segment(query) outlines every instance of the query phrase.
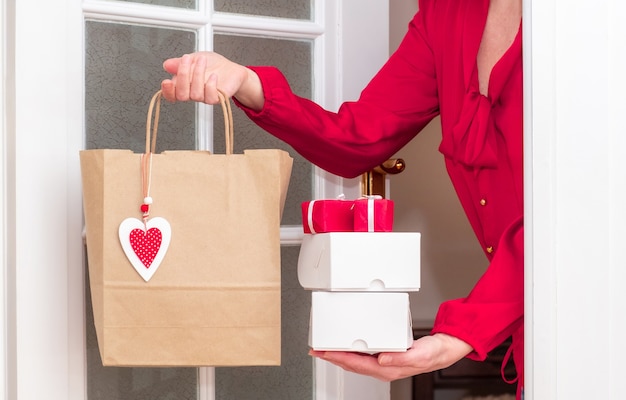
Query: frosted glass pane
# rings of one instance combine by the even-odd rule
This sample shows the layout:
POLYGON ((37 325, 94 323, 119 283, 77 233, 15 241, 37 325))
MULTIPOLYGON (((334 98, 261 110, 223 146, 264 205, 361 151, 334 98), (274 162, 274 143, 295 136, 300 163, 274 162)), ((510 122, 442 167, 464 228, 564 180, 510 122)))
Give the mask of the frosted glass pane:
MULTIPOLYGON (((86 25, 85 86, 86 148, 122 148, 140 152, 145 151, 145 132, 147 109, 151 97, 160 87, 161 80, 170 76, 162 69, 162 64, 165 59, 194 51, 196 47, 196 37, 195 32, 150 27, 88 21, 86 25)), ((157 147, 157 151, 191 149, 195 148, 195 105, 191 102, 173 104, 165 103, 161 114, 157 147)))
POLYGON ((243 14, 268 16, 275 17, 298 19, 311 20, 312 10, 311 0, 214 0, 214 7, 215 11, 243 14))
MULTIPOLYGON (((243 65, 271 65, 276 66, 283 72, 290 83, 294 92, 304 97, 310 98, 312 94, 312 43, 308 41, 283 40, 237 36, 217 35, 213 38, 215 51, 243 65)), ((235 134, 234 148, 236 153, 242 153, 243 149, 262 148, 278 148, 289 152, 294 159, 294 164, 284 212, 282 221, 282 225, 296 225, 301 224, 300 203, 312 199, 312 165, 289 146, 269 134, 250 121, 241 110, 235 107, 233 111, 235 134)), ((215 122, 215 152, 224 153, 224 143, 223 132, 219 129, 224 126, 221 110, 217 106, 214 110, 215 122)))
POLYGON ((117 1, 146 4, 174 7, 178 8, 191 9, 197 9, 197 4, 196 0, 114 0, 117 1))
POLYGON ((308 332, 311 297, 310 291, 306 291, 299 285, 296 266, 300 247, 283 247, 281 252, 282 264, 282 333, 282 362, 280 367, 256 367, 216 368, 216 400, 257 400, 261 399, 282 400, 313 399, 313 360, 308 354, 308 332))
MULTIPOLYGON (((168 76, 162 69, 163 59, 194 51, 196 47, 195 32, 88 21, 85 26, 86 42, 85 65, 86 148, 124 148, 139 152, 144 152, 146 115, 149 101, 154 92, 159 89, 161 80, 168 76)), ((87 391, 89 400, 197 400, 197 368, 127 368, 103 367, 98 348, 89 293, 89 282, 88 277, 86 281, 87 351, 87 391)), ((159 132, 158 149, 192 149, 195 145, 195 106, 191 103, 164 104, 159 132)))

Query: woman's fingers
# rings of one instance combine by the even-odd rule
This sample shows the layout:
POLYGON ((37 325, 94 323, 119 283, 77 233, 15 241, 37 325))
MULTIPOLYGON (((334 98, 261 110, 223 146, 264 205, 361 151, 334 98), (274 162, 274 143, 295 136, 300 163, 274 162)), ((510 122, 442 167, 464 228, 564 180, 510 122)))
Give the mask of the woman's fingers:
POLYGON ((164 69, 173 76, 169 79, 163 80, 161 86, 164 98, 172 102, 192 100, 209 104, 219 104, 218 89, 222 91, 227 98, 236 96, 240 103, 258 111, 262 109, 264 104, 264 95, 262 85, 256 73, 243 66, 233 62, 214 52, 198 52, 166 60, 163 64, 164 69))
POLYGON ((190 89, 190 85, 192 77, 192 60, 190 55, 184 55, 181 59, 176 76, 175 89, 175 94, 176 100, 181 101, 187 101, 191 98, 189 97, 190 89))
POLYGON ((205 87, 206 83, 205 79, 205 75, 207 63, 205 57, 198 57, 192 65, 190 74, 191 78, 189 84, 189 99, 200 102, 205 102, 205 87))

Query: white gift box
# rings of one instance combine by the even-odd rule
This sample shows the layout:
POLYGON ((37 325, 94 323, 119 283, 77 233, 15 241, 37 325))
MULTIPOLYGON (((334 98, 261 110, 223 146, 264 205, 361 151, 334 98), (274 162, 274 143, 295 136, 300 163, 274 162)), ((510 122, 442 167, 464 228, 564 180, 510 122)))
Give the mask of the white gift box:
POLYGON ((418 291, 420 287, 420 233, 412 232, 331 232, 304 236, 299 254, 298 267, 298 279, 303 288, 311 290, 346 291, 392 291, 405 292, 418 291))
POLYGON ((344 351, 351 351, 367 353, 390 352, 403 352, 410 348, 413 342, 412 327, 408 293, 390 292, 379 293, 373 292, 323 292, 313 291, 310 322, 309 339, 309 346, 315 350, 344 351))

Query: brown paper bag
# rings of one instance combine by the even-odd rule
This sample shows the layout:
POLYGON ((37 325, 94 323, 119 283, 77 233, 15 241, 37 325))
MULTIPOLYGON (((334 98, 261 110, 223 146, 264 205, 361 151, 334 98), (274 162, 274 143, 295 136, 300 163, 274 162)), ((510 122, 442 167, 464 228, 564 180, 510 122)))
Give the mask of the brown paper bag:
MULTIPOLYGON (((103 364, 109 366, 231 366, 280 364, 280 221, 292 166, 292 158, 282 150, 247 150, 242 154, 232 154, 232 119, 228 98, 221 103, 225 111, 227 151, 225 155, 217 155, 204 151, 170 151, 154 154, 161 94, 156 92, 148 112, 146 154, 135 154, 128 150, 85 150, 80 153, 90 284, 96 333, 103 364), (167 251, 155 257, 146 228, 160 217, 169 222, 171 233, 167 251), (146 245, 149 260, 135 271, 130 256, 143 260, 140 249, 128 257, 121 243, 133 242, 132 234, 139 234, 139 247, 146 245), (128 239, 128 231, 121 233, 121 222, 130 217, 141 222, 128 239), (151 270, 162 255, 162 261, 147 281, 138 271, 151 270), (151 125, 153 107, 156 111, 152 130, 151 125), (142 221, 146 208, 150 214, 142 221)), ((167 235, 163 233, 160 244, 164 248, 167 235)))

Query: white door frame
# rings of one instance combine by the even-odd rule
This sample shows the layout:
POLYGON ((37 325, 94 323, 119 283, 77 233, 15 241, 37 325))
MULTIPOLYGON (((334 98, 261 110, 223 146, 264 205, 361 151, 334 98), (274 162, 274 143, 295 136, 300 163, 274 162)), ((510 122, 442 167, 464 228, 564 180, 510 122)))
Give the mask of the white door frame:
POLYGON ((626 299, 626 255, 623 250, 626 239, 626 76, 626 3, 621 0, 599 0, 591 2, 584 0, 533 0, 524 2, 525 43, 526 205, 526 399, 617 399, 623 397, 621 381, 626 371, 623 361, 626 351, 623 335, 626 317, 621 306, 626 299))
POLYGON ((3 303, 3 330, 6 337, 4 371, 4 393, 6 399, 71 399, 84 397, 84 347, 82 275, 82 224, 80 212, 81 203, 78 171, 75 167, 82 138, 82 118, 68 118, 82 108, 82 56, 74 50, 82 48, 82 18, 78 1, 51 2, 40 1, 35 4, 21 1, 5 0, 2 4, 4 16, 3 31, 3 73, 4 85, 2 175, 4 179, 1 198, 4 220, 1 245, 3 249, 2 267, 5 280, 3 303))

